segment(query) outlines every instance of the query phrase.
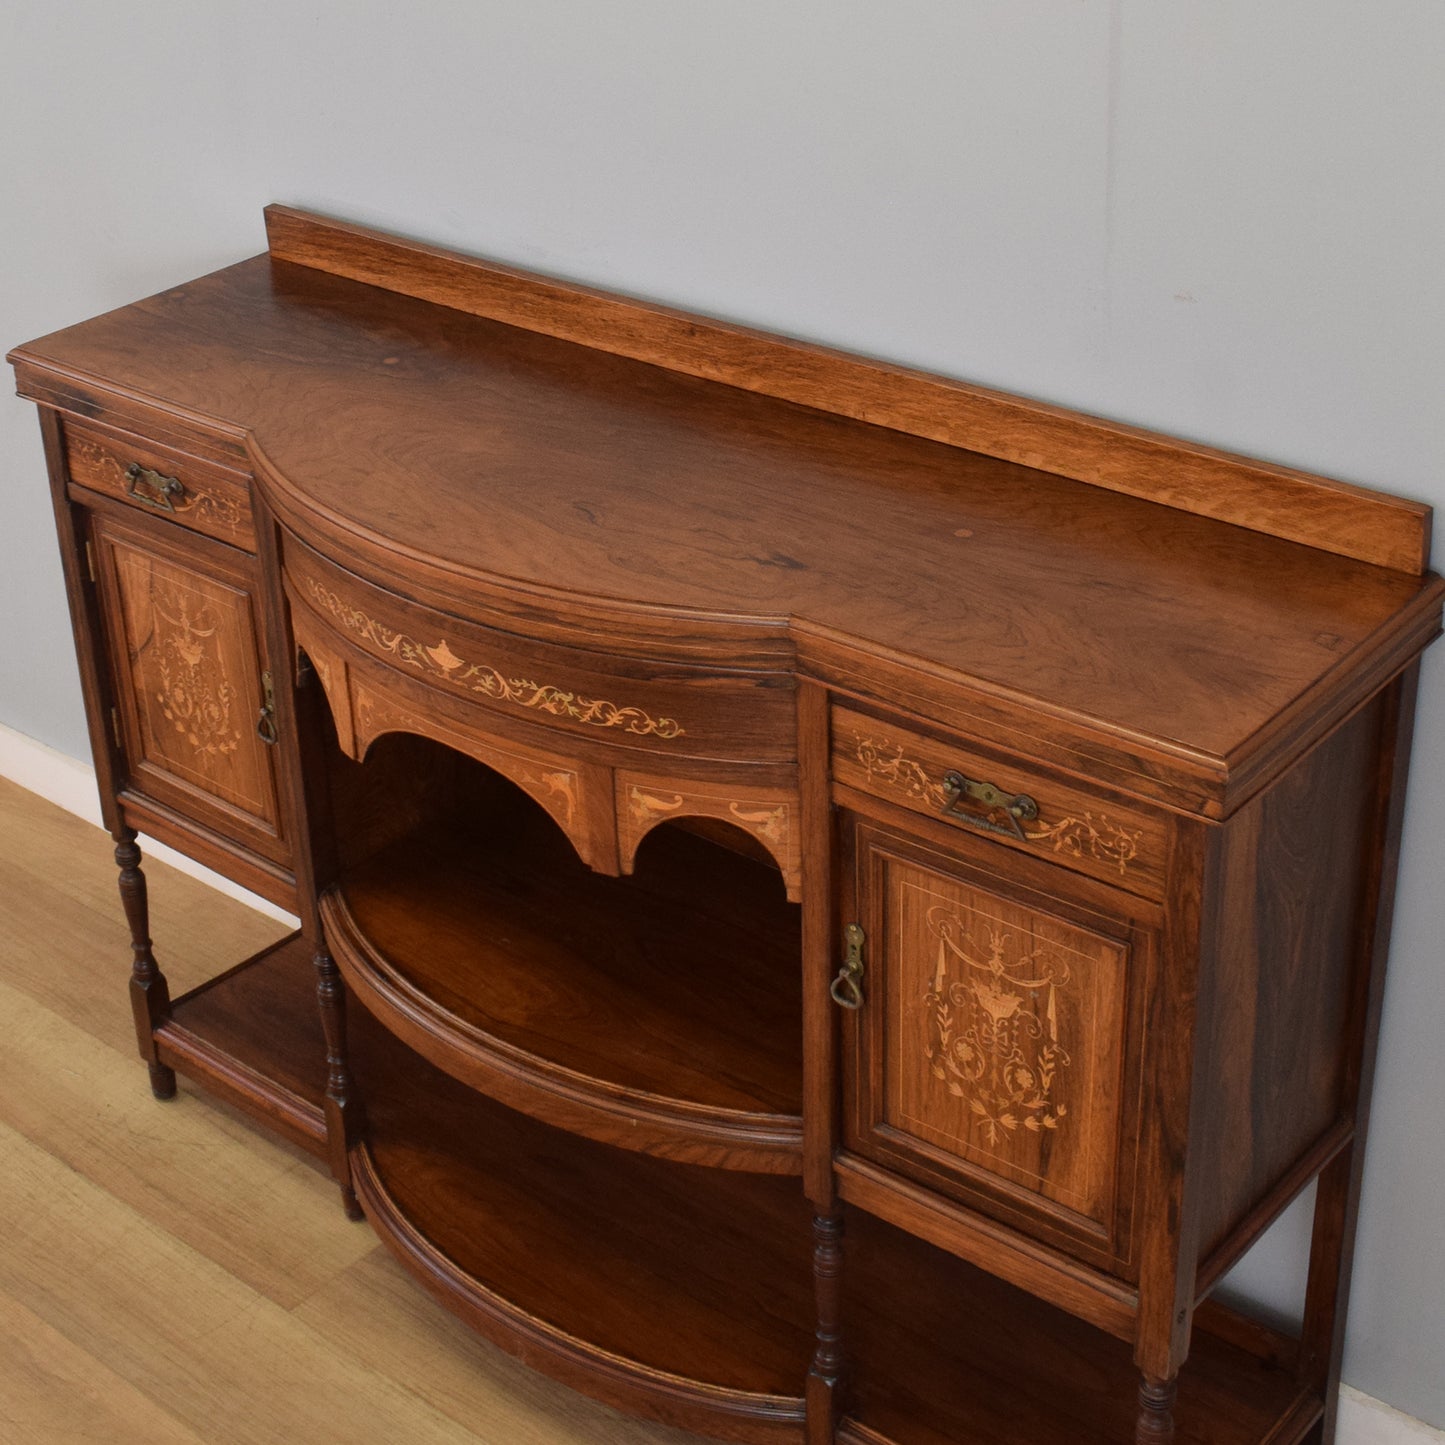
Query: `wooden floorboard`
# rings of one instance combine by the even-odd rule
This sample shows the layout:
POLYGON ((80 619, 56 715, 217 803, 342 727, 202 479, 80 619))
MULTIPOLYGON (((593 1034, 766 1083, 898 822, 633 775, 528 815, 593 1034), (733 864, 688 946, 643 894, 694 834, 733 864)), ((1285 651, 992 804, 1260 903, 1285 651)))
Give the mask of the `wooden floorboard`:
MULTIPOLYGON (((345 1221, 332 1186, 300 1151, 273 1140, 182 1081, 176 1102, 154 1102, 135 1051, 124 985, 130 957, 106 835, 0 778, 0 1020, 0 1439, 7 1445, 130 1445, 264 1445, 301 1440, 316 1445, 688 1445, 695 1437, 622 1417, 540 1377, 470 1334, 412 1285, 365 1227, 345 1221)), ((164 865, 147 865, 156 950, 177 994, 280 937, 282 927, 164 865)))

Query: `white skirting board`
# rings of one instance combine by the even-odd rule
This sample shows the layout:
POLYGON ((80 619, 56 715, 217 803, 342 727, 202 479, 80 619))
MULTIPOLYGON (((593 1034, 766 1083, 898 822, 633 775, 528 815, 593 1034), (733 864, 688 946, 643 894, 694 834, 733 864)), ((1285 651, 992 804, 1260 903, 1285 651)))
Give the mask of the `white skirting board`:
MULTIPOLYGON (((101 820, 93 768, 0 723, 0 775, 99 827, 101 820)), ((1337 1445, 1445 1445, 1445 1433, 1347 1386, 1342 1388, 1337 1445)), ((296 925, 293 916, 161 843, 147 839, 146 856, 159 859, 278 920, 296 925)))
MULTIPOLYGON (((98 827, 102 823, 94 768, 0 723, 0 775, 98 827)), ((144 856, 165 862, 278 921, 299 926, 294 916, 160 842, 147 838, 144 845, 144 856)))
POLYGON ((1445 1430, 1436 1429, 1348 1386, 1341 1389, 1337 1445, 1437 1445, 1445 1440, 1445 1430))

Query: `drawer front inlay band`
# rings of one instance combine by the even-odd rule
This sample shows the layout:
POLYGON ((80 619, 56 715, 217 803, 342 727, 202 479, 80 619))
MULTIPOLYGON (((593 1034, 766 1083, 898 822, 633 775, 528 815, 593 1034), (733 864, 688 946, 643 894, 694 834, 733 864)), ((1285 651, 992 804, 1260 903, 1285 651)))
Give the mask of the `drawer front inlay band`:
MULTIPOLYGON (((1021 824, 1022 837, 1026 842, 1051 844, 1054 852, 1075 858, 1088 857, 1116 868, 1123 876, 1137 856, 1142 831, 1127 829, 1112 820, 1106 813, 1089 811, 1046 824, 1041 818, 1032 826, 1021 824)), ((869 776, 943 813, 952 802, 941 782, 935 780, 921 764, 907 757, 901 746, 854 733, 855 756, 869 776)))
POLYGON ((666 717, 654 718, 639 707, 621 705, 607 700, 584 698, 556 686, 518 678, 509 678, 486 663, 470 662, 456 655, 444 638, 431 647, 380 623, 310 576, 301 579, 309 595, 351 633, 428 676, 488 697, 601 728, 619 728, 632 735, 672 739, 684 736, 686 731, 676 720, 666 717))

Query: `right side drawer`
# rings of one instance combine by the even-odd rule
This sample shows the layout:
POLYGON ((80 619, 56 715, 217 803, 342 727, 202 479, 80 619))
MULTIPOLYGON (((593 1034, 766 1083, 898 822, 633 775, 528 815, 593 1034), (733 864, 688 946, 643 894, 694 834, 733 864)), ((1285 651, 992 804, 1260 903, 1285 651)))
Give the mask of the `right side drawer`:
POLYGON ((1101 796, 1034 764, 987 753, 962 740, 943 740, 898 722, 883 720, 838 704, 832 712, 832 772, 835 782, 1014 849, 1038 856, 1147 897, 1162 898, 1167 836, 1166 820, 1110 795, 1101 796))
POLYGON ((252 553, 256 547, 247 477, 135 438, 99 431, 76 422, 66 422, 65 431, 68 474, 71 484, 118 499, 145 513, 155 515, 252 553))

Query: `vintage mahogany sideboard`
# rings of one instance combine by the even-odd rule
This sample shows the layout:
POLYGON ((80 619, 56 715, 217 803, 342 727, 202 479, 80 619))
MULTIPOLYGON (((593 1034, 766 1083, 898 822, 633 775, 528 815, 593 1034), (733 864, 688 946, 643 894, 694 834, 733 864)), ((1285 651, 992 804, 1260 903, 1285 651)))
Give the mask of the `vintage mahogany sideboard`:
POLYGON ((276 206, 266 254, 15 350, 20 393, 39 404, 98 775, 135 952, 130 987, 140 1048, 162 1099, 180 1071, 316 1153, 419 1282, 480 1331, 541 1369, 620 1408, 737 1441, 1264 1444, 1330 1441, 1420 652, 1440 630, 1443 583, 1429 572, 1426 507, 983 390, 537 277, 276 206), (296 935, 177 1000, 152 953, 137 831, 159 838, 300 914, 296 935), (1302 1330, 1291 1338, 1209 1298, 1229 1267, 1313 1178, 1320 1180, 1302 1330))

